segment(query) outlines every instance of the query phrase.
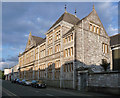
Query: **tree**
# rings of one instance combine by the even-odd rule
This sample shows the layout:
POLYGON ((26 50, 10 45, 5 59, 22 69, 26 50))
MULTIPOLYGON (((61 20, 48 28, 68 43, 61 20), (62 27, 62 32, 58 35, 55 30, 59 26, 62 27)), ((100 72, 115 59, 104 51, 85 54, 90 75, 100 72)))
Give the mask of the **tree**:
POLYGON ((108 64, 106 59, 102 59, 102 64, 99 64, 103 67, 104 71, 107 71, 107 69, 110 64, 109 62, 108 64))

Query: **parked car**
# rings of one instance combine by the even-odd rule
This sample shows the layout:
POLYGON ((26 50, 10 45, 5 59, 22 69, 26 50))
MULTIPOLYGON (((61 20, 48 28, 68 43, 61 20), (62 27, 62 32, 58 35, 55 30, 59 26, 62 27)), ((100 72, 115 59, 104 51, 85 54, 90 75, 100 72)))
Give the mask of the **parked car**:
POLYGON ((11 80, 12 83, 16 83, 16 78, 15 78, 11 80))
POLYGON ((16 81, 16 83, 19 83, 19 78, 17 78, 16 81))
POLYGON ((35 87, 35 84, 39 81, 35 80, 32 80, 31 86, 34 87, 35 87))
POLYGON ((22 79, 19 79, 18 84, 22 84, 22 79))
POLYGON ((32 82, 29 80, 23 80, 22 84, 26 86, 30 86, 32 82))
POLYGON ((23 79, 21 84, 24 85, 26 80, 24 79, 23 79))
POLYGON ((46 88, 46 83, 41 80, 38 80, 34 85, 34 87, 39 88, 46 88))

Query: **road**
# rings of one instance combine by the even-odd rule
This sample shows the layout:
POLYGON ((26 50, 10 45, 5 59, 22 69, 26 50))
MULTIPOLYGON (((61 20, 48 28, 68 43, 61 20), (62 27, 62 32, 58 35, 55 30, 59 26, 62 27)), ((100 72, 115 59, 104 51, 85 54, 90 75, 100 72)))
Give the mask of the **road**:
POLYGON ((12 83, 9 81, 3 80, 2 83, 2 94, 3 98, 5 96, 12 96, 10 97, 15 96, 20 96, 18 97, 25 96, 48 96, 57 97, 57 98, 61 96, 107 96, 109 95, 99 93, 87 92, 82 92, 75 90, 63 89, 50 87, 44 88, 34 88, 30 86, 25 86, 13 83, 12 83))

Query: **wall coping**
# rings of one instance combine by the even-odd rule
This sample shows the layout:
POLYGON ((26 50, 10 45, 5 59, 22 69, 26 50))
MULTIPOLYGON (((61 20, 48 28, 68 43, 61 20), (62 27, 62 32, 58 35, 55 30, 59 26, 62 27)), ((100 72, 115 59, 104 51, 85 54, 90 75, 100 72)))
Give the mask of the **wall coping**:
POLYGON ((96 74, 120 74, 120 72, 112 71, 110 72, 100 72, 88 73, 89 75, 96 74))

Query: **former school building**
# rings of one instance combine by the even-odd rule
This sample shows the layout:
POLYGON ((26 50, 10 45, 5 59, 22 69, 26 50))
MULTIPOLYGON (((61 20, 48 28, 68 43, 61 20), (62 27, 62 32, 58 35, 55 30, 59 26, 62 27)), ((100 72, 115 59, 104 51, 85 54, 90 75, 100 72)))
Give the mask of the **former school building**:
POLYGON ((75 15, 68 13, 65 9, 65 11, 60 17, 50 28, 46 33, 45 32, 46 36, 47 37, 43 38, 35 36, 30 32, 28 40, 25 51, 23 53, 19 54, 19 61, 20 71, 19 76, 20 78, 29 79, 41 79, 43 80, 49 85, 62 88, 69 88, 76 89, 77 85, 79 84, 78 81, 78 72, 83 72, 90 71, 92 72, 99 71, 103 70, 100 65, 104 60, 108 62, 109 64, 110 60, 110 39, 101 22, 93 5, 93 8, 91 12, 87 16, 82 19, 80 19, 75 15))

